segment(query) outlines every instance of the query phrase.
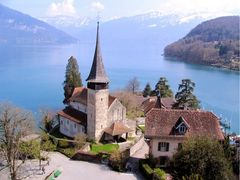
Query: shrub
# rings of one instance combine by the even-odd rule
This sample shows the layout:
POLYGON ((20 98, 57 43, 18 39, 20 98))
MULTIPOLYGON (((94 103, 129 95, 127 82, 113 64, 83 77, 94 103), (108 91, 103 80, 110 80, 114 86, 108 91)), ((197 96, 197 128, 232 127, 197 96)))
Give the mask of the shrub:
POLYGON ((189 176, 184 176, 183 175, 182 180, 203 180, 203 178, 198 174, 192 174, 189 176))
POLYGON ((121 154, 118 150, 116 150, 112 152, 109 159, 110 165, 113 169, 114 170, 121 172, 124 170, 123 165, 124 167, 122 159, 121 154))
POLYGON ((147 179, 152 179, 153 175, 153 171, 154 172, 152 168, 146 163, 143 163, 142 165, 142 169, 141 167, 142 171, 147 179))
POLYGON ((46 151, 54 151, 56 150, 56 146, 52 141, 50 137, 47 135, 49 134, 43 133, 41 135, 42 140, 41 141, 41 147, 40 145, 41 149, 41 150, 46 151))
POLYGON ((62 148, 66 148, 69 147, 69 142, 65 140, 59 140, 58 143, 58 147, 62 148))
POLYGON ((69 158, 72 158, 75 154, 75 149, 73 148, 69 148, 61 149, 63 148, 59 148, 56 150, 63 154, 69 158))
POLYGON ((161 170, 163 169, 157 168, 155 169, 154 170, 154 179, 159 180, 165 180, 167 177, 166 173, 164 172, 166 171, 161 170))
POLYGON ((74 144, 76 149, 80 149, 86 142, 87 137, 86 134, 82 133, 77 134, 74 138, 75 142, 74 144))

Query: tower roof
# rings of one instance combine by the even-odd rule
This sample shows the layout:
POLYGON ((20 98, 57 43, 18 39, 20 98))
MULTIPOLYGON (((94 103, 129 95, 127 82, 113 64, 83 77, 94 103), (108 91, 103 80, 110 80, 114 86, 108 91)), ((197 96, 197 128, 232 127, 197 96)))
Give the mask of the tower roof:
POLYGON ((92 65, 91 70, 87 79, 86 80, 86 81, 96 83, 108 83, 109 81, 109 80, 106 74, 103 63, 103 59, 101 53, 99 38, 99 21, 97 24, 97 31, 96 44, 94 56, 92 65))

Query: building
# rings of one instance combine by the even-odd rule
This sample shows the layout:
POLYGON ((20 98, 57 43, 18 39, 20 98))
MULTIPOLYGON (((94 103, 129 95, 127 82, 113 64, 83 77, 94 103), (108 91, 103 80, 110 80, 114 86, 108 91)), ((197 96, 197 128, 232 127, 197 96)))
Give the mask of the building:
POLYGON ((176 102, 174 98, 172 97, 163 97, 157 96, 154 96, 150 97, 144 100, 141 105, 141 108, 145 115, 146 114, 153 108, 157 108, 160 107, 164 109, 172 109, 174 105, 176 102))
POLYGON ((92 66, 88 78, 86 79, 87 83, 87 87, 79 87, 75 88, 73 93, 69 100, 68 107, 58 113, 58 117, 60 122, 60 132, 67 136, 72 137, 79 133, 83 133, 87 134, 88 138, 96 141, 103 140, 111 140, 113 141, 118 140, 122 137, 127 137, 127 134, 132 130, 127 127, 126 122, 126 109, 117 98, 110 95, 109 92, 109 79, 105 71, 102 57, 101 52, 99 38, 99 22, 97 28, 97 34, 95 51, 92 66), (115 129, 113 134, 110 129, 114 127, 115 129))
POLYGON ((168 162, 176 151, 182 144, 184 139, 188 137, 201 136, 206 136, 211 137, 218 140, 224 140, 224 137, 220 127, 219 119, 211 112, 206 111, 194 110, 180 110, 168 109, 152 108, 147 114, 145 124, 145 137, 148 141, 149 145, 149 153, 152 157, 157 159, 158 165, 162 166, 166 166, 168 162))

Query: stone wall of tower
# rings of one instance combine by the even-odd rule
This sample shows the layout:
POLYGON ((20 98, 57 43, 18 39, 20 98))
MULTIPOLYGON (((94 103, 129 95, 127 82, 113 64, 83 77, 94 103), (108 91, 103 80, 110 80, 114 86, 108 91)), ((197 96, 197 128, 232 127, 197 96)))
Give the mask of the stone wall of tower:
POLYGON ((88 89, 88 106, 87 110, 88 118, 87 130, 88 138, 94 140, 99 141, 103 133, 103 130, 107 127, 108 115, 108 109, 109 95, 109 91, 108 89, 96 90, 88 89))

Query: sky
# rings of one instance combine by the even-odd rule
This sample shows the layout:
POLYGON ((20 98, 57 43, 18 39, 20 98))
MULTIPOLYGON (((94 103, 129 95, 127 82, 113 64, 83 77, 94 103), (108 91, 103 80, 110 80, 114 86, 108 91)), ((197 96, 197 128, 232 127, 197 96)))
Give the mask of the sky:
POLYGON ((240 0, 97 0, 99 1, 93 0, 0 0, 0 3, 9 7, 30 15, 37 18, 51 17, 59 15, 64 15, 78 17, 96 17, 99 15, 104 20, 129 16, 146 13, 152 11, 159 11, 166 15, 171 14, 185 15, 198 14, 202 16, 210 17, 214 17, 226 15, 240 15, 240 0))

